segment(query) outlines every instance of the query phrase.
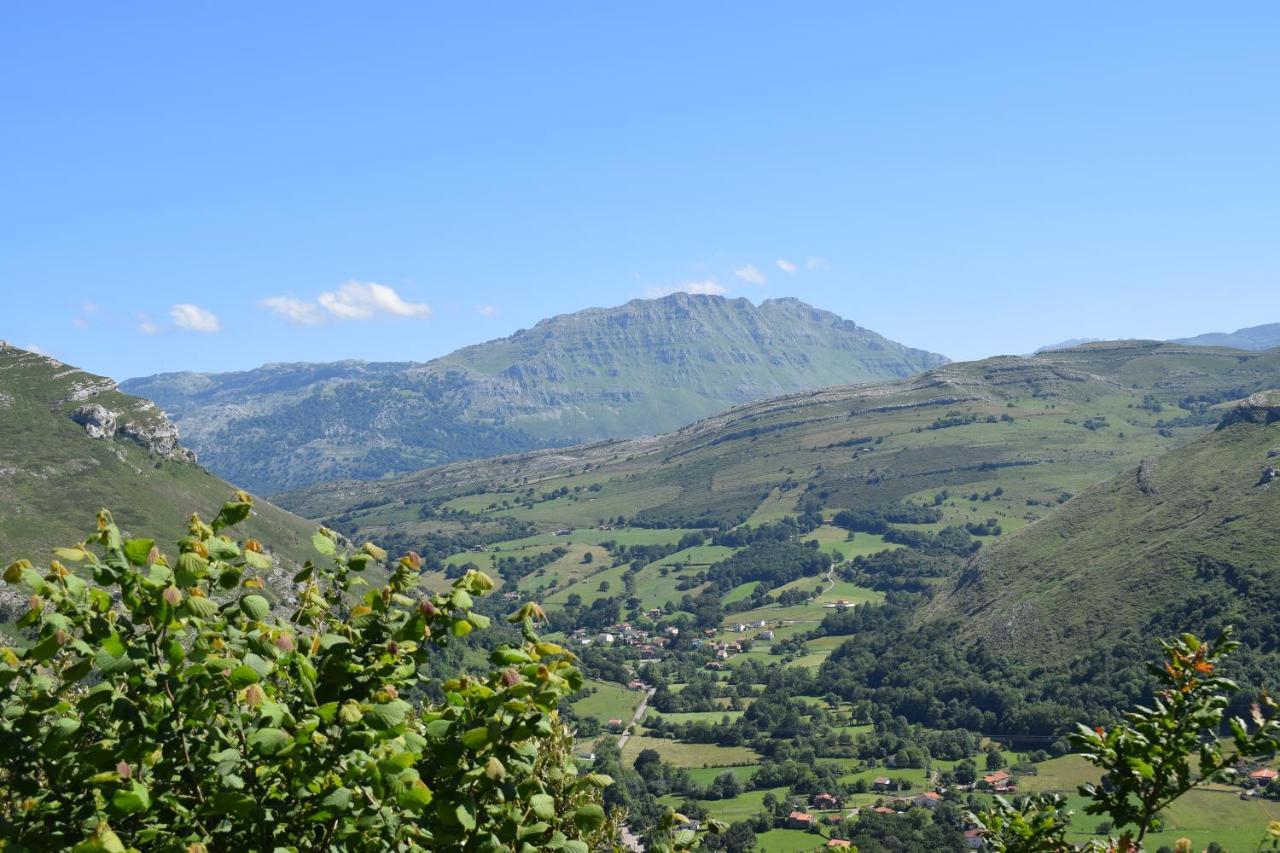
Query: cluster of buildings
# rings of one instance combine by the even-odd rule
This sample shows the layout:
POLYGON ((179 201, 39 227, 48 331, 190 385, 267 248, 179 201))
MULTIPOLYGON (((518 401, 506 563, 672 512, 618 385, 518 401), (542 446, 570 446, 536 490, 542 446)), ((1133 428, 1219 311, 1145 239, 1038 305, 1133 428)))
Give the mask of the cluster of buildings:
POLYGON ((627 623, 619 623, 594 633, 586 628, 575 629, 570 635, 570 641, 583 646, 596 645, 620 645, 634 648, 644 662, 660 660, 665 647, 679 635, 679 629, 673 626, 663 627, 654 631, 627 623))

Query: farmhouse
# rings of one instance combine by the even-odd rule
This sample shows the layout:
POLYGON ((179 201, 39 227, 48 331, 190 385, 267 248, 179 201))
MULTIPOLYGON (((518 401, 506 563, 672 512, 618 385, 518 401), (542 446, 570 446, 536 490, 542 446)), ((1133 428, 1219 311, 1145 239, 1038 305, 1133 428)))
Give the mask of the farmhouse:
POLYGON ((1255 782, 1261 784, 1268 784, 1279 775, 1277 770, 1270 768, 1264 768, 1250 772, 1249 778, 1255 782))
POLYGON ((917 807, 932 809, 936 808, 941 803, 942 799, 941 795, 936 792, 926 792, 909 798, 909 802, 913 805, 917 807))
POLYGON ((608 719, 607 726, 611 731, 620 731, 623 727, 623 720, 616 718, 608 719))
POLYGON ((826 847, 829 848, 852 848, 852 842, 842 839, 833 838, 828 840, 826 847))
POLYGON ((840 808, 841 804, 840 799, 826 792, 814 795, 811 799, 810 804, 812 808, 820 810, 832 810, 840 808))
POLYGON ((788 817, 787 824, 789 828, 800 829, 810 829, 814 824, 813 817, 807 813, 799 811, 792 811, 788 817))
POLYGON ((878 776, 873 781, 873 787, 880 790, 888 789, 892 783, 888 776, 878 776))

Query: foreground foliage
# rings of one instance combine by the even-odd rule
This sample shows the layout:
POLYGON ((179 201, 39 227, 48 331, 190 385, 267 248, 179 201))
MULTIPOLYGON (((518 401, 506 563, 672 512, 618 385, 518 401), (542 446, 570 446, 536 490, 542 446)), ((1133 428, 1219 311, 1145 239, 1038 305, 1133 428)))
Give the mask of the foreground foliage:
POLYGON ((569 652, 535 635, 536 605, 527 605, 511 618, 522 630, 522 641, 492 651, 493 671, 483 678, 462 676, 439 686, 443 697, 429 702, 421 669, 434 647, 489 626, 489 618, 473 610, 473 597, 493 587, 488 576, 470 571, 446 594, 415 594, 420 560, 412 552, 390 566, 384 585, 353 597, 365 574, 384 573, 385 552, 370 544, 351 552, 324 528, 312 540, 321 557, 295 575, 296 601, 288 618, 277 617, 257 574, 272 569, 272 559, 260 542, 232 540, 225 532, 251 513, 250 498, 240 493, 208 525, 194 516, 172 559, 150 539, 123 539, 109 512, 100 512, 96 533, 76 547, 61 549, 43 575, 24 559, 8 567, 4 580, 30 588, 29 608, 18 624, 34 636, 29 649, 0 649, 0 848, 7 850, 292 850, 359 849, 590 850, 609 844, 618 829, 601 807, 600 791, 611 779, 575 770, 570 736, 554 709, 583 682, 569 652))
MULTIPOLYGON (((1139 707, 1124 714, 1122 721, 1109 729, 1081 727, 1071 740, 1089 762, 1102 771, 1101 783, 1081 785, 1080 793, 1089 798, 1085 813, 1106 816, 1123 833, 1103 844, 1091 841, 1091 849, 1141 852, 1146 835, 1158 826, 1161 811, 1197 785, 1231 778, 1242 760, 1272 756, 1280 747, 1280 705, 1265 695, 1251 710, 1251 722, 1236 718, 1227 720, 1231 750, 1224 750, 1221 736, 1230 695, 1240 690, 1235 682, 1215 674, 1224 657, 1239 647, 1228 628, 1215 642, 1205 642, 1190 633, 1163 643, 1165 661, 1151 669, 1160 682, 1151 707, 1139 707)), ((1076 849, 1063 839, 1071 818, 1060 796, 1029 797, 1012 804, 999 796, 991 809, 970 818, 983 829, 989 849, 1014 853, 1076 849)))

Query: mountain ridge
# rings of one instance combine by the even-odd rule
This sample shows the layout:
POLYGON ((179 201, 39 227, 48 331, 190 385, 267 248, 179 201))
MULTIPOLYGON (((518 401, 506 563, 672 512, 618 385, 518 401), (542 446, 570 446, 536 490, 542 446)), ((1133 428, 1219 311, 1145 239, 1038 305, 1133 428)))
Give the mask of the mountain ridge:
POLYGON ((1177 339, 1172 342, 1202 346, 1228 346, 1248 350, 1265 350, 1280 346, 1280 323, 1272 323, 1249 327, 1244 327, 1229 333, 1221 332, 1207 333, 1188 338, 1177 339))
POLYGON ((803 389, 908 375, 947 362, 943 356, 900 345, 837 315, 791 298, 768 299, 756 306, 747 299, 677 293, 655 300, 637 299, 613 308, 591 308, 547 318, 505 337, 466 347, 428 362, 284 363, 226 374, 164 373, 125 381, 121 387, 154 400, 173 416, 207 465, 234 480, 267 492, 343 477, 371 479, 464 458, 475 458, 590 440, 660 433, 738 403, 803 389))
POLYGON ((443 507, 475 505, 466 495, 494 495, 482 516, 509 516, 554 526, 597 525, 624 513, 634 524, 730 525, 794 512, 809 493, 835 508, 874 509, 908 499, 930 501, 947 489, 986 494, 975 503, 952 494, 945 505, 962 522, 978 522, 997 514, 1007 529, 1015 529, 1071 493, 1201 434, 1213 419, 1206 402, 1280 383, 1280 355, 1150 342, 1104 342, 1033 357, 1008 356, 945 365, 906 379, 800 392, 734 407, 665 435, 541 450, 487 460, 460 461, 382 481, 338 481, 281 494, 280 501, 298 513, 344 525, 349 534, 380 538, 394 534, 405 547, 415 547, 437 522, 425 520, 443 507))

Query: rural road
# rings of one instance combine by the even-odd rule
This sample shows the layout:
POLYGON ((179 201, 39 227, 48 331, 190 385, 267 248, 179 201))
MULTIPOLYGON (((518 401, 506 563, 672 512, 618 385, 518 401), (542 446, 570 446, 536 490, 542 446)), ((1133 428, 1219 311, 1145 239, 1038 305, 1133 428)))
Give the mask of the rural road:
POLYGON ((624 727, 623 732, 620 736, 618 742, 618 747, 621 749, 629 738, 635 726, 638 725, 646 712, 649 700, 654 695, 656 688, 650 686, 641 702, 636 709, 632 719, 629 724, 624 727))
MULTIPOLYGON (((624 727, 623 732, 619 738, 618 745, 619 749, 625 746, 633 728, 638 725, 646 711, 650 698, 654 695, 656 688, 650 686, 637 708, 630 723, 624 727)), ((629 827, 624 824, 621 828, 621 840, 623 848, 634 853, 643 853, 644 847, 640 839, 632 833, 629 827)))

